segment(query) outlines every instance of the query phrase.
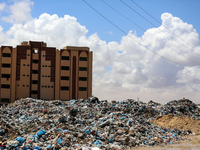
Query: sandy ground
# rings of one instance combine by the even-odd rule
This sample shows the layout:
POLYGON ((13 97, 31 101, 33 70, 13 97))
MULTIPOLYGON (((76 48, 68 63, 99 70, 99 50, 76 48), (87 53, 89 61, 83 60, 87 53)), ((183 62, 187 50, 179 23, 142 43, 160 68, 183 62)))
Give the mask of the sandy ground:
POLYGON ((186 136, 182 138, 184 139, 174 144, 161 145, 152 147, 141 147, 131 149, 133 150, 150 150, 148 149, 153 150, 200 150, 200 135, 188 135, 190 136, 186 136))
POLYGON ((194 133, 197 133, 194 135, 190 135, 182 137, 182 140, 175 142, 177 143, 164 145, 159 145, 152 147, 144 147, 132 148, 132 150, 172 150, 200 150, 200 121, 192 118, 187 118, 186 116, 182 116, 176 117, 174 115, 170 114, 168 115, 159 116, 152 121, 152 123, 154 123, 159 126, 172 129, 175 128, 179 129, 190 130, 194 133))
POLYGON ((189 118, 185 116, 181 116, 177 117, 172 114, 167 114, 169 115, 164 115, 156 117, 152 122, 153 123, 154 123, 159 126, 166 128, 172 129, 175 128, 180 130, 183 129, 186 131, 189 130, 198 134, 200 133, 200 121, 193 118, 189 118))

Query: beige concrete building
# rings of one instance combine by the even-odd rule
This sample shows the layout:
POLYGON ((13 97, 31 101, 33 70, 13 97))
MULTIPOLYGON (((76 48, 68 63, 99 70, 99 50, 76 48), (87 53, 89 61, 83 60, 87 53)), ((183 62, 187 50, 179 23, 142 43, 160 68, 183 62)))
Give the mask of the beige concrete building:
POLYGON ((36 42, 30 41, 28 42, 23 42, 15 48, 8 46, 1 46, 0 51, 0 79, 1 83, 0 92, 0 104, 8 103, 13 102, 17 99, 30 97, 38 99, 50 100, 55 99, 65 100, 76 99, 86 99, 92 95, 92 56, 93 56, 88 47, 77 47, 67 46, 60 50, 58 50, 54 47, 47 47, 46 43, 42 42, 36 42))

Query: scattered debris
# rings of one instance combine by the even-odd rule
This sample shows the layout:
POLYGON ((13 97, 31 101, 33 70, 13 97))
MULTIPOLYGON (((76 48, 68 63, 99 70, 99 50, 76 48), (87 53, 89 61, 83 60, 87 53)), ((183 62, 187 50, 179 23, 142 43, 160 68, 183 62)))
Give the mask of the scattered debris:
POLYGON ((0 148, 3 149, 41 149, 91 149, 95 150, 102 149, 128 149, 132 147, 145 146, 151 146, 158 145, 162 143, 173 143, 178 140, 179 140, 185 135, 199 133, 200 125, 200 110, 199 106, 186 99, 180 100, 179 101, 175 100, 162 105, 151 100, 147 103, 130 99, 119 102, 115 101, 109 102, 105 100, 101 101, 96 97, 91 97, 86 100, 79 100, 63 101, 59 100, 47 101, 29 98, 18 100, 13 103, 6 106, 2 106, 0 112, 0 148))

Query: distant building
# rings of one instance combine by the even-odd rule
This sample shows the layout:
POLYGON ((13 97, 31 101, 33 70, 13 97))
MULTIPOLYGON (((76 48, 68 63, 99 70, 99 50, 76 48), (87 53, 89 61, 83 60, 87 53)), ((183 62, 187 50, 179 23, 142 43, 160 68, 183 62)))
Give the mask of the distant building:
POLYGON ((86 99, 92 95, 92 52, 90 52, 88 47, 77 47, 67 46, 60 50, 58 50, 54 47, 47 47, 45 42, 36 42, 30 41, 28 42, 23 42, 15 48, 8 46, 1 46, 0 51, 0 84, 1 82, 0 91, 0 104, 8 103, 13 102, 17 99, 29 97, 46 100, 58 99, 62 100, 79 99, 86 99))

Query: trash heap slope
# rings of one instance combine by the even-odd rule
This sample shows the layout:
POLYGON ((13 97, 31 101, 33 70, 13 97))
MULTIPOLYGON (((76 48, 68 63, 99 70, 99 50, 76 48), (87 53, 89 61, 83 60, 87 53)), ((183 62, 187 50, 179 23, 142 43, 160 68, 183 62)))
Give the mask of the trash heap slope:
POLYGON ((163 143, 173 143, 178 140, 180 140, 182 136, 196 132, 194 131, 175 128, 171 128, 158 125, 152 122, 156 117, 164 115, 172 114, 177 117, 184 116, 198 120, 200 120, 200 109, 197 105, 188 100, 172 101, 164 105, 151 101, 147 103, 130 99, 119 102, 115 101, 109 102, 105 100, 100 102, 95 96, 86 100, 78 100, 64 101, 58 100, 46 101, 29 98, 18 100, 13 103, 6 106, 2 106, 0 110, 0 147, 11 149, 23 148, 26 149, 79 149, 81 148, 86 149, 90 149, 94 148, 99 149, 109 148, 120 149, 128 149, 132 147, 157 145, 163 143))

